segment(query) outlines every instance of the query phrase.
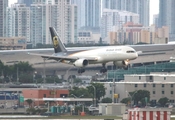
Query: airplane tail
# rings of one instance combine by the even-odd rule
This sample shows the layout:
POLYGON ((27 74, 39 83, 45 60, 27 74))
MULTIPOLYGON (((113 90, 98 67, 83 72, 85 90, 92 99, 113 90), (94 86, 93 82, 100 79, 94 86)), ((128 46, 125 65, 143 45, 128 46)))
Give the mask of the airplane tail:
POLYGON ((49 27, 51 35, 52 40, 55 53, 64 52, 66 52, 67 51, 64 45, 60 39, 60 38, 57 33, 55 29, 56 28, 50 27, 49 27))

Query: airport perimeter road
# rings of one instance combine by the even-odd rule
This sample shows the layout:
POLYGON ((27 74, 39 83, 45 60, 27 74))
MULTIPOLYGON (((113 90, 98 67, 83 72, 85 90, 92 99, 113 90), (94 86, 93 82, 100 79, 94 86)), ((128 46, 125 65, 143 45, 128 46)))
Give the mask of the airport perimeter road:
POLYGON ((98 120, 111 119, 118 120, 122 120, 122 119, 116 116, 49 116, 48 118, 48 116, 32 115, 0 115, 0 119, 7 119, 5 120, 9 119, 7 120, 13 119, 11 120, 18 119, 23 119, 32 120, 34 119, 41 120, 45 119, 50 120, 56 119, 54 120, 58 119, 62 119, 67 120, 65 119, 69 120, 71 119, 78 120, 82 120, 86 119, 91 120, 98 120))

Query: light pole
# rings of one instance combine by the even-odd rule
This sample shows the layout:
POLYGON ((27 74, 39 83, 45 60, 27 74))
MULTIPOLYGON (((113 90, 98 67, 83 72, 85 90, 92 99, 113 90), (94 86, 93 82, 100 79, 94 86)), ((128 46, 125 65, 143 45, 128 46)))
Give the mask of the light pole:
POLYGON ((95 86, 92 85, 92 86, 94 89, 94 104, 96 108, 96 90, 95 86))
POLYGON ((128 91, 126 91, 131 99, 131 103, 130 107, 132 108, 132 100, 133 96, 137 93, 138 90, 136 90, 131 96, 128 91))
POLYGON ((72 94, 70 94, 76 98, 80 98, 81 97, 85 95, 83 94, 78 97, 76 95, 72 94))
MULTIPOLYGON (((84 94, 83 94, 78 97, 76 95, 72 94, 70 94, 76 98, 79 98, 84 96, 84 94)), ((84 103, 82 103, 82 112, 84 112, 84 103)), ((75 105, 75 104, 74 103, 74 105, 75 105)))
POLYGON ((76 95, 72 94, 71 95, 75 97, 73 98, 80 98, 85 95, 83 95, 83 94, 78 97, 76 95))
MULTIPOLYGON (((33 74, 33 84, 34 82, 36 79, 35 79, 37 72, 38 71, 34 71, 33 74)), ((37 82, 36 81, 36 83, 37 83, 37 82)))

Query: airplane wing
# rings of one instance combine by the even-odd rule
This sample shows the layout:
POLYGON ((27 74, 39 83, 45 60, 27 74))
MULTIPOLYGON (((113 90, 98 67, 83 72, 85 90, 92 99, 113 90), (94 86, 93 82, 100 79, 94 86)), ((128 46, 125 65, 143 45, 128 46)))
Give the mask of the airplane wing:
MULTIPOLYGON (((32 55, 39 56, 48 60, 49 60, 53 59, 51 60, 62 61, 67 60, 73 62, 81 58, 73 56, 61 56, 49 55, 41 54, 29 53, 27 54, 32 55)), ((97 57, 83 57, 83 58, 88 60, 89 61, 96 61, 97 59, 97 57)))

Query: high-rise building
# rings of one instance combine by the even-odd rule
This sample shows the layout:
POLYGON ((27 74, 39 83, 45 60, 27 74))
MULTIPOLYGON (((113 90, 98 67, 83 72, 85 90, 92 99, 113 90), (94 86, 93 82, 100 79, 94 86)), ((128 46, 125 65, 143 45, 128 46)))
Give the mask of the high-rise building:
POLYGON ((121 8, 121 0, 102 0, 103 3, 102 4, 103 8, 111 9, 115 9, 120 10, 121 8))
POLYGON ((114 31, 121 30, 122 25, 128 22, 133 22, 134 24, 138 24, 139 22, 139 16, 138 14, 126 11, 122 11, 109 9, 104 9, 102 14, 101 27, 101 37, 103 38, 107 37, 109 32, 112 31, 114 31), (116 28, 115 30, 112 28, 116 28))
POLYGON ((77 8, 78 20, 77 19, 78 25, 77 26, 79 30, 81 27, 85 27, 85 0, 71 0, 71 4, 73 4, 77 5, 77 8))
POLYGON ((174 41, 175 39, 175 6, 174 8, 175 4, 175 0, 159 0, 159 27, 166 26, 170 27, 169 28, 170 35, 169 36, 170 41, 174 41))
POLYGON ((102 0, 103 5, 102 10, 105 8, 112 9, 123 10, 139 14, 139 20, 141 24, 145 26, 149 26, 149 6, 150 0, 102 0))
POLYGON ((40 1, 33 2, 33 4, 31 6, 31 41, 33 44, 34 47, 35 45, 36 47, 37 43, 48 44, 52 44, 49 29, 50 26, 55 27, 60 37, 60 38, 65 44, 70 43, 74 43, 77 39, 77 6, 75 5, 70 5, 70 1, 68 0, 40 0, 41 3, 38 2, 40 1))
POLYGON ((7 14, 6 10, 8 6, 8 0, 0 0, 0 37, 5 37, 7 32, 7 14))
POLYGON ((31 4, 31 32, 31 41, 33 45, 34 46, 35 46, 39 43, 44 44, 51 44, 51 41, 49 32, 49 28, 51 25, 51 7, 52 9, 51 5, 41 4, 31 4))
MULTIPOLYGON (((35 4, 54 4, 59 2, 61 0, 32 0, 32 3, 35 4)), ((65 0, 65 2, 66 2, 66 1, 65 0)))
POLYGON ((159 16, 160 15, 156 14, 154 15, 153 16, 153 23, 157 28, 159 25, 159 16))
POLYGON ((12 6, 7 9, 8 17, 8 25, 7 34, 8 32, 7 36, 10 37, 15 37, 13 36, 20 37, 26 37, 26 39, 29 43, 30 41, 30 7, 26 7, 26 5, 24 4, 13 4, 12 6))
POLYGON ((18 2, 16 3, 21 4, 26 4, 27 7, 31 7, 29 6, 31 5, 33 0, 18 0, 18 2))
POLYGON ((100 26, 101 22, 101 0, 72 0, 71 2, 72 4, 76 4, 78 9, 78 24, 81 24, 77 27, 79 28, 83 28, 81 29, 88 30, 99 31, 100 26))
POLYGON ((69 18, 68 25, 71 27, 67 28, 71 30, 68 30, 68 39, 67 43, 77 43, 78 39, 78 32, 77 34, 78 29, 78 25, 77 22, 78 24, 77 17, 77 5, 70 5, 69 10, 70 16, 69 14, 69 18))

